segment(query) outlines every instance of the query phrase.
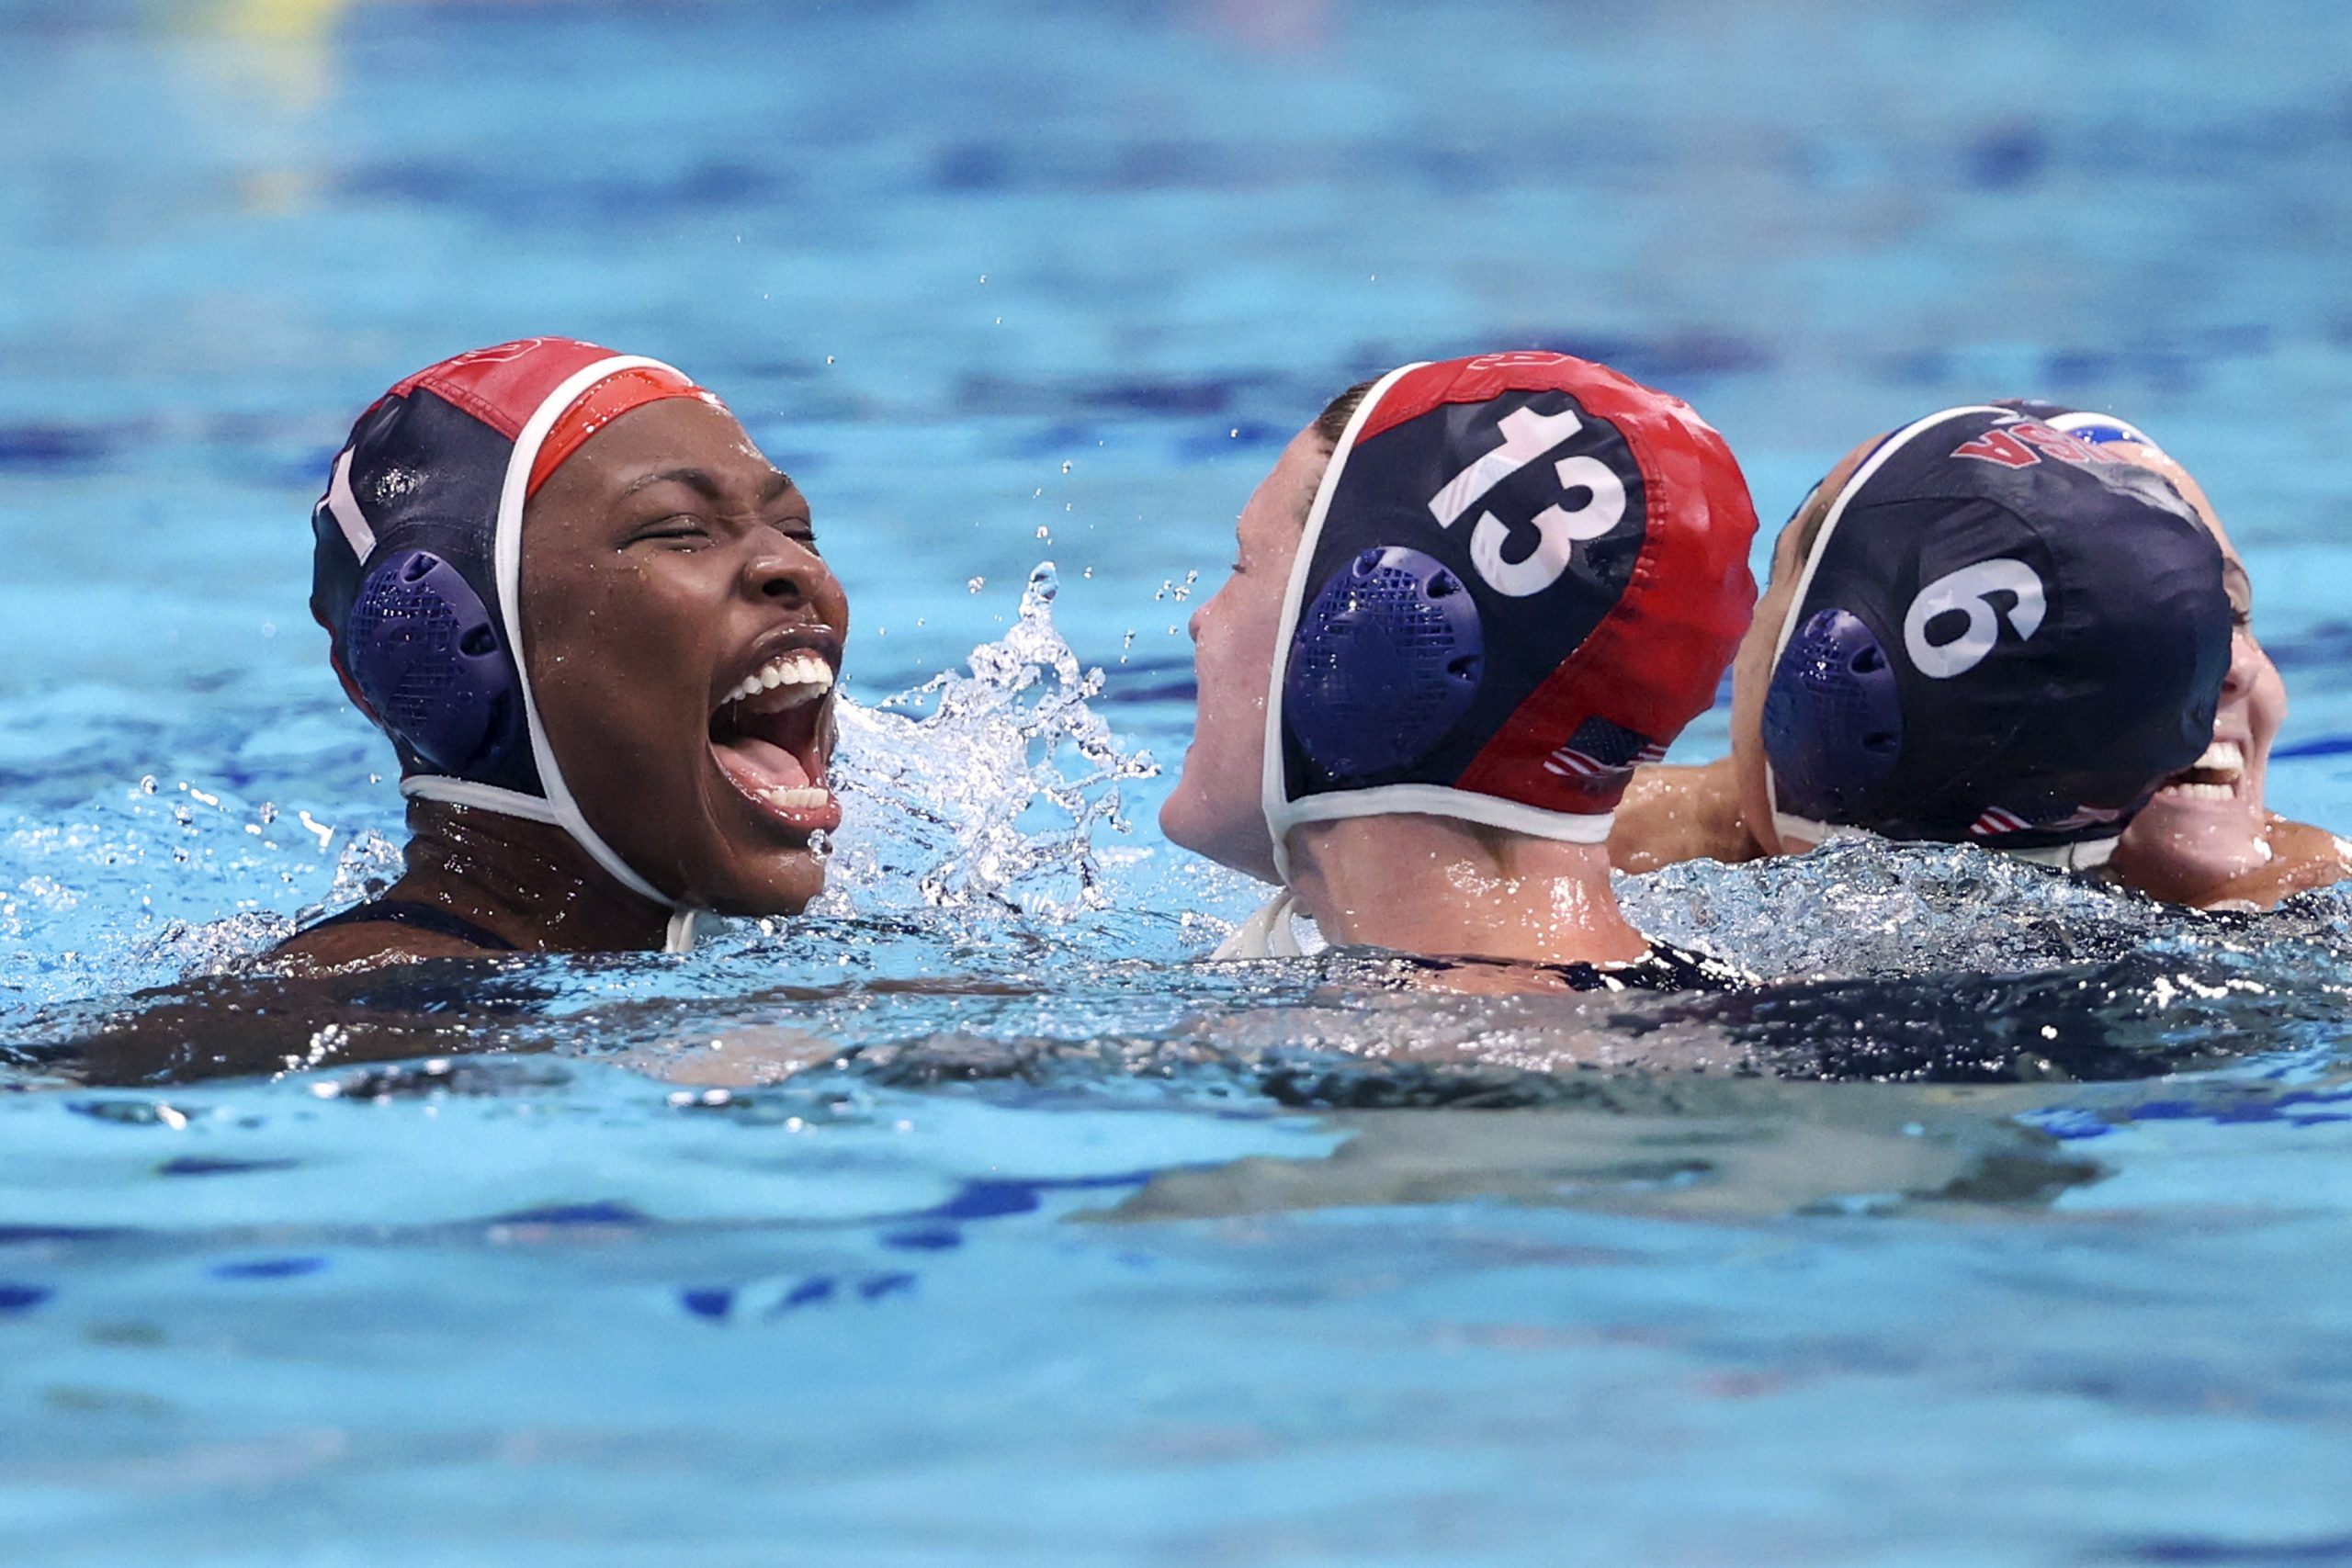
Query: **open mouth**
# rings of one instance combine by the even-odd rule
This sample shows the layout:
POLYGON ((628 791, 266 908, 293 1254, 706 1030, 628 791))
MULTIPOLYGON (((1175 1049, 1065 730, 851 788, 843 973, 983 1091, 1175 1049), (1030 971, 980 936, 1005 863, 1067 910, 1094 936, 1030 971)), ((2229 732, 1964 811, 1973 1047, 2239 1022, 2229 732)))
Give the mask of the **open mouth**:
POLYGON ((775 655, 737 683, 720 700, 709 721, 709 740, 720 771, 763 815, 801 833, 837 829, 842 816, 838 800, 826 784, 830 710, 835 678, 827 658, 811 649, 796 649, 775 655))
POLYGON ((2172 775, 2159 792, 2158 799, 2226 801, 2236 799, 2244 774, 2245 760, 2243 749, 2237 742, 2216 739, 2193 765, 2172 775))

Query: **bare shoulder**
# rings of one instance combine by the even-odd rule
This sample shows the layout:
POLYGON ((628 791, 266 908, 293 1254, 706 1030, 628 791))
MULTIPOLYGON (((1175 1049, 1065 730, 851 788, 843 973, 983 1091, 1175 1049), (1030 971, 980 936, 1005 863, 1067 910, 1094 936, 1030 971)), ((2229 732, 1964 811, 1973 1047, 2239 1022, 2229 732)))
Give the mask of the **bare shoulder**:
POLYGON ((2169 896, 2202 908, 2267 909, 2297 894, 2332 886, 2352 877, 2352 843, 2324 828, 2272 815, 2268 818, 2261 838, 2270 852, 2260 863, 2228 879, 2169 896))
POLYGON ((297 961, 322 969, 345 969, 447 958, 481 958, 493 956, 488 950, 445 933, 384 921, 316 927, 292 936, 269 953, 270 961, 297 961))
POLYGON ((1633 873, 1646 872, 1697 858, 1736 863, 1756 858, 1758 852, 1741 816, 1738 788, 1731 757, 1695 766, 1653 766, 1638 769, 1618 808, 1609 844, 1611 864, 1617 870, 1633 873))
POLYGON ((2330 886, 2352 876, 2352 843, 2325 829, 2273 815, 2267 829, 2274 858, 2265 869, 2267 897, 2256 900, 2269 905, 2296 893, 2330 886))

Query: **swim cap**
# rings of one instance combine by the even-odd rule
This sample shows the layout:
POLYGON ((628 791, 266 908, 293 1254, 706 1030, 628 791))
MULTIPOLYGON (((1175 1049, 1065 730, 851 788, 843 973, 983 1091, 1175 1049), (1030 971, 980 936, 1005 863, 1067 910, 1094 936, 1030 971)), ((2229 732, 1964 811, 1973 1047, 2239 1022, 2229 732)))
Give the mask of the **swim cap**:
POLYGON ((2095 446, 2121 441, 2141 445, 2159 453, 2162 449, 2137 427, 2113 415, 2075 409, 2063 404, 2030 399, 1996 399, 1992 406, 2010 410, 2095 446))
POLYGON ((1300 822, 1395 813, 1427 813, 1575 842, 1602 842, 1634 767, 1657 758, 1690 719, 1707 708, 1751 612, 1756 590, 1746 561, 1756 522, 1745 481, 1724 440, 1685 404, 1594 363, 1532 351, 1408 366, 1380 379, 1361 401, 1322 475, 1287 590, 1270 690, 1263 804, 1278 867, 1288 879, 1287 830, 1300 822))
POLYGON ((1777 822, 1782 834, 1818 841, 1854 828, 1894 839, 1977 842, 2060 864, 2097 865, 2166 774, 2190 763, 2207 746, 2230 651, 2231 625, 2219 548, 2186 502, 2160 476, 2015 409, 1989 405, 1942 410, 1882 441, 1835 497, 1810 549, 1779 637, 1761 723, 1777 822))
POLYGON ((625 887, 674 909, 679 905, 627 865, 582 817, 544 735, 523 655, 519 603, 522 518, 528 497, 596 430, 632 409, 668 397, 714 398, 670 366, 567 338, 525 339, 464 353, 400 381, 361 416, 334 462, 327 490, 314 508, 313 615, 330 634, 332 660, 348 695, 391 739, 402 765, 401 793, 560 825, 625 887))

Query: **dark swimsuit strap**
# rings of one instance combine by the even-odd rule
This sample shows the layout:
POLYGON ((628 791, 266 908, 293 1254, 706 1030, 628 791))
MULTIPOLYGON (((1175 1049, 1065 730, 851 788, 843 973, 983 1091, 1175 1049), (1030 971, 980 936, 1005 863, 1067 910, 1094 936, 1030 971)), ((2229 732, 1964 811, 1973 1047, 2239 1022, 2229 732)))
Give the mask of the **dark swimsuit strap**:
POLYGON ((1533 969, 1557 976, 1571 990, 1634 989, 1664 991, 1731 989, 1753 983, 1753 977, 1710 955, 1652 939, 1645 956, 1626 963, 1603 965, 1581 963, 1559 964, 1467 956, 1437 957, 1408 954, 1397 955, 1413 967, 1435 971, 1467 966, 1533 969))
POLYGON ((337 926, 380 922, 408 926, 455 939, 489 951, 508 952, 519 951, 514 943, 478 924, 438 907, 410 900, 382 900, 353 908, 316 922, 306 930, 312 931, 337 926))

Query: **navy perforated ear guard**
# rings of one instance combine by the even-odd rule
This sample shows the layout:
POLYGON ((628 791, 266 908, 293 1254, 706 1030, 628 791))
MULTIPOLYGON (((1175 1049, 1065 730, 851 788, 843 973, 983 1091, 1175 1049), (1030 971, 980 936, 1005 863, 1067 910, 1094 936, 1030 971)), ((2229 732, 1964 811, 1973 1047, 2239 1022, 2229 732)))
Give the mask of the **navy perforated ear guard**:
POLYGON ((1773 670, 1761 715, 1762 741, 1772 762, 1775 794, 1781 808, 1792 815, 1824 822, 1857 822, 1877 815, 1881 796, 1901 756, 1905 726, 1893 663, 1868 624, 1846 610, 1830 606, 1810 615, 1792 635, 1773 670))
POLYGON ((437 772, 462 778, 492 778, 523 739, 523 723, 512 660, 487 604, 454 565, 428 549, 408 548, 387 551, 368 572, 344 625, 343 665, 372 714, 402 747, 437 772))
POLYGON ((530 797, 544 790, 527 735, 511 645, 498 606, 490 525, 513 446, 495 430, 426 388, 401 397, 386 397, 361 416, 335 463, 329 491, 313 510, 313 615, 331 636, 334 662, 363 708, 393 742, 405 775, 444 775, 530 797))
POLYGON ((2226 603, 2219 597, 2219 549, 2182 501, 2145 469, 2100 457, 2016 410, 1987 407, 1930 415, 1877 449, 1835 501, 1804 567, 1763 703, 1762 737, 1782 835, 1815 840, 1842 827, 1912 840, 1970 840, 2072 863, 2094 863, 2165 776, 2203 749, 2227 658, 2226 603))
POLYGON ((1440 743, 1471 706, 1483 667, 1484 637, 1476 604, 1462 581, 1436 558, 1416 549, 1388 547, 1363 550, 1335 571, 1299 616, 1284 676, 1284 709, 1291 729, 1309 761, 1334 783, 1347 787, 1377 784, 1412 766, 1440 743))

